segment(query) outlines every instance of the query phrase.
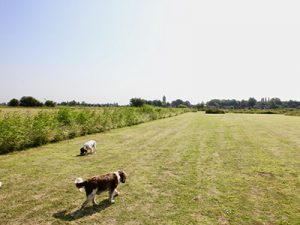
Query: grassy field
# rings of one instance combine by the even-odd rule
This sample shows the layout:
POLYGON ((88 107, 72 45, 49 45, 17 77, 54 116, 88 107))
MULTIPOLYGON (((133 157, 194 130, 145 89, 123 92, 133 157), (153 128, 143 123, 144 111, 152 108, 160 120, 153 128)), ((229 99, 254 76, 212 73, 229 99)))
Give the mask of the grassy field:
POLYGON ((207 224, 300 224, 300 117, 277 115, 231 114, 211 115, 200 113, 187 113, 178 116, 73 139, 23 151, 0 156, 0 181, 4 182, 0 190, 0 224, 99 224, 207 224), (97 196, 98 207, 89 206, 83 211, 78 210, 85 198, 84 194, 78 191, 73 183, 76 177, 86 178, 95 175, 117 170, 124 169, 128 174, 128 181, 119 187, 120 194, 112 205, 107 202, 107 193, 97 196), (82 143, 89 139, 95 139, 98 144, 97 154, 84 157, 77 157, 82 143))

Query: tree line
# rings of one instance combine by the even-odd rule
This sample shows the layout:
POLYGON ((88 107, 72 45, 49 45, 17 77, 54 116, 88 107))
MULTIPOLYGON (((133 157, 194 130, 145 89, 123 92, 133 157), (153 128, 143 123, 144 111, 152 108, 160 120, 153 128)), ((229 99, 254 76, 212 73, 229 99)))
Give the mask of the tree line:
POLYGON ((300 108, 300 101, 291 100, 287 101, 282 101, 278 98, 263 98, 259 101, 258 101, 254 98, 252 97, 247 100, 234 100, 236 99, 229 100, 225 100, 215 99, 211 100, 206 103, 206 108, 212 108, 233 109, 253 109, 251 108, 258 109, 269 109, 290 108, 300 108))
POLYGON ((31 96, 24 96, 19 100, 15 98, 11 99, 7 104, 8 106, 12 106, 17 107, 15 106, 32 107, 39 107, 44 105, 50 107, 55 107, 56 105, 56 103, 54 101, 48 100, 43 103, 31 96))
MULTIPOLYGON (((203 102, 195 104, 191 104, 189 101, 185 100, 178 99, 167 103, 165 95, 161 100, 148 100, 140 98, 131 98, 129 104, 131 106, 137 107, 145 105, 150 105, 159 107, 172 108, 197 108, 199 111, 206 108, 211 109, 215 108, 224 109, 267 109, 290 108, 300 108, 300 101, 291 100, 287 101, 282 101, 278 98, 263 98, 259 101, 252 97, 247 100, 223 99, 213 99, 205 103, 203 102)), ((57 103, 51 100, 47 100, 43 103, 33 97, 29 96, 24 96, 19 100, 14 98, 9 101, 6 105, 11 106, 36 107, 46 106, 47 107, 55 107, 56 105, 67 106, 76 106, 99 107, 119 107, 118 103, 94 104, 84 102, 70 101, 64 101, 60 103, 57 103)))
POLYGON ((78 102, 74 100, 70 101, 64 101, 60 103, 50 100, 47 100, 43 103, 31 96, 24 96, 19 100, 15 98, 11 99, 7 104, 3 104, 6 105, 16 107, 16 106, 29 107, 39 107, 43 106, 50 107, 54 107, 58 105, 65 106, 78 106, 97 107, 117 107, 119 106, 118 103, 95 104, 87 103, 83 101, 84 102, 78 102))

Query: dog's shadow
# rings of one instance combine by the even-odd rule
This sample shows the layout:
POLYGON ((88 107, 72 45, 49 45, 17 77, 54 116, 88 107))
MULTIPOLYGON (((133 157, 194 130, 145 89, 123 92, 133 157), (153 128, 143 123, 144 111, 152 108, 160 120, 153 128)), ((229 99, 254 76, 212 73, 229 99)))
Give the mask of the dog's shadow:
POLYGON ((53 214, 53 217, 66 221, 73 221, 84 217, 89 216, 102 211, 111 206, 110 200, 106 199, 104 200, 103 200, 98 204, 96 206, 92 206, 86 207, 83 209, 82 210, 78 209, 76 211, 69 213, 67 213, 67 210, 63 210, 53 214))
POLYGON ((93 154, 79 154, 74 157, 83 157, 88 156, 93 154))

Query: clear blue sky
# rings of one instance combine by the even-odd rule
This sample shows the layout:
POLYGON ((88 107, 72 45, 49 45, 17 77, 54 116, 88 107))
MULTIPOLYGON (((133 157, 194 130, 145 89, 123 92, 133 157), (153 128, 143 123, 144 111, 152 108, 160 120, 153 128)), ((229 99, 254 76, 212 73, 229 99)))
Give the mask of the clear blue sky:
POLYGON ((6 102, 13 98, 19 98, 23 96, 32 96, 42 101, 49 99, 57 102, 74 100, 95 103, 115 102, 126 105, 133 96, 152 100, 161 99, 164 94, 169 102, 178 98, 196 103, 216 98, 225 99, 241 99, 269 97, 278 97, 284 100, 294 99, 300 101, 300 1, 264 1, 240 1, 156 0, 82 1, 68 0, 0 0, 0 102, 6 102))

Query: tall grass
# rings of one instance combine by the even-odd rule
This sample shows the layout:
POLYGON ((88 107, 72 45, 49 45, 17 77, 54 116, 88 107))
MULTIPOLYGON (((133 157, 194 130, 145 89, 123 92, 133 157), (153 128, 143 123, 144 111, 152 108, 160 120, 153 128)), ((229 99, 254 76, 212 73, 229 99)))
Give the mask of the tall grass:
POLYGON ((17 150, 20 150, 45 144, 51 142, 55 142, 80 136, 104 131, 116 128, 133 125, 149 121, 174 116, 191 110, 187 109, 159 108, 145 105, 144 107, 131 107, 109 108, 91 109, 93 108, 62 108, 58 110, 42 110, 38 113, 25 115, 21 112, 15 111, 10 113, 6 113, 0 117, 0 154, 2 154, 17 150))

